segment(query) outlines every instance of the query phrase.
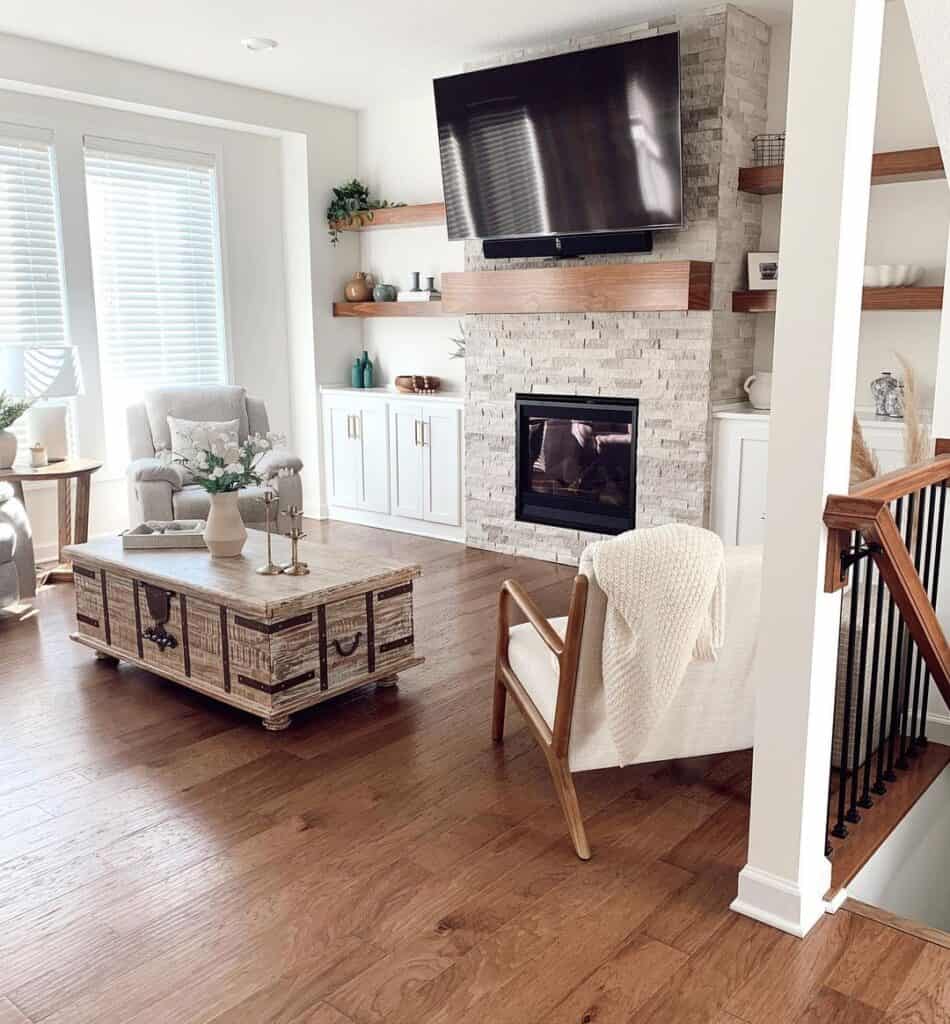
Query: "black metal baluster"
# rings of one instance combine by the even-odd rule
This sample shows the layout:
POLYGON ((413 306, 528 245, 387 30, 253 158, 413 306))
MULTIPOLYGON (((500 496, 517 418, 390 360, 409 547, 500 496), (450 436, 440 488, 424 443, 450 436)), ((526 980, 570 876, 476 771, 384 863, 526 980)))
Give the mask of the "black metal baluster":
POLYGON ((858 560, 864 565, 864 588, 862 618, 862 627, 858 668, 857 698, 854 717, 854 740, 852 758, 850 805, 846 818, 851 823, 857 823, 862 819, 857 809, 860 761, 864 726, 865 710, 866 677, 872 589, 872 573, 873 563, 869 552, 865 546, 863 557, 858 560))
MULTIPOLYGON (((895 766, 904 771, 910 766, 907 757, 907 733, 912 662, 914 642, 906 623, 902 623, 902 631, 905 641, 904 661, 900 668, 901 712, 900 719, 899 756, 895 766)), ((908 496, 908 518, 905 530, 905 546, 909 553, 913 551, 915 530, 917 526, 916 502, 917 494, 913 493, 908 496)))
MULTIPOLYGON (((947 485, 945 481, 939 484, 940 490, 933 570, 930 595, 932 607, 936 609, 939 590, 939 583, 943 541, 944 521, 947 485)), ((929 700, 930 680, 930 673, 928 669, 924 675, 923 698, 920 727, 918 739, 918 745, 924 748, 927 744, 926 727, 929 700)))
MULTIPOLYGON (((924 590, 929 592, 933 547, 933 523, 936 495, 936 490, 932 485, 929 489, 929 499, 927 504, 926 527, 924 521, 924 503, 921 499, 920 520, 918 531, 918 554, 923 537, 926 533, 923 573, 920 572, 919 555, 917 567, 924 590)), ((915 671, 914 692, 909 734, 908 756, 914 757, 918 756, 917 739, 920 732, 918 716, 921 705, 921 686, 924 667, 924 660, 918 644, 915 671)))
MULTIPOLYGON (((895 681, 894 690, 895 700, 893 710, 889 716, 889 693, 891 680, 895 667, 892 660, 896 606, 893 596, 889 594, 886 646, 885 650, 880 739, 878 754, 878 774, 874 789, 875 794, 882 795, 887 792, 885 782, 894 780, 893 763, 893 730, 896 717, 896 702, 897 686, 895 681), (884 767, 886 746, 889 748, 886 772, 884 767)), ((894 516, 898 532, 902 524, 903 499, 899 498, 896 503, 894 516)), ((896 626, 900 630, 899 617, 896 626)))
MULTIPOLYGON (((837 822, 831 833, 837 838, 846 838, 849 830, 845 824, 847 791, 848 753, 850 745, 854 657, 858 610, 859 576, 860 561, 856 561, 852 567, 851 574, 851 594, 845 681, 845 695, 842 725, 842 740, 839 761, 839 781, 837 822)), ((858 536, 852 532, 851 537, 852 548, 857 544, 858 536)))
MULTIPOLYGON (((884 583, 878 568, 877 573, 877 591, 876 596, 873 641, 873 651, 868 715, 863 787, 862 795, 858 803, 862 808, 867 809, 874 806, 870 796, 871 788, 871 771, 873 760, 874 718, 877 711, 878 678, 880 662, 882 635, 882 623, 884 603, 884 583)), ((869 582, 876 568, 875 563, 869 557, 868 562, 869 582)), ((882 705, 882 720, 884 710, 882 705)))

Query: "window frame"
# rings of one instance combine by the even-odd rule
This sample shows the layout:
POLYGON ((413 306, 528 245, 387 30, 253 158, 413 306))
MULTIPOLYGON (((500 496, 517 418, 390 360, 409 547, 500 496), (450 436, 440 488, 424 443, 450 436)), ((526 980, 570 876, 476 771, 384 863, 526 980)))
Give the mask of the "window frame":
POLYGON ((214 204, 215 248, 217 259, 220 323, 224 377, 223 383, 234 383, 234 360, 227 255, 229 251, 225 207, 225 171, 224 148, 220 142, 214 142, 199 149, 180 140, 163 136, 125 132, 115 135, 102 135, 83 130, 78 136, 86 237, 86 253, 91 291, 89 302, 92 314, 93 338, 98 368, 99 407, 96 414, 103 434, 103 471, 98 475, 102 481, 124 479, 127 467, 116 459, 106 436, 107 426, 103 352, 95 291, 95 266, 89 196, 89 170, 87 164, 87 151, 91 148, 110 153, 109 145, 116 146, 111 152, 161 163, 187 165, 189 156, 204 161, 212 170, 214 204))

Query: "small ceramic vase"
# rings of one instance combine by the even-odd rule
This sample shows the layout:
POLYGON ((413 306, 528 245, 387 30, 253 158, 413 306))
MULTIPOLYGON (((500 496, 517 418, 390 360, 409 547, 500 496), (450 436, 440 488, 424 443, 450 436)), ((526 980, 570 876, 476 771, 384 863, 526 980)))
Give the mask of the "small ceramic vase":
POLYGON ((373 300, 376 302, 394 302, 397 298, 397 290, 393 285, 387 284, 376 284, 373 289, 373 300))
POLYGON ((875 405, 875 414, 879 416, 886 416, 890 415, 887 410, 889 397, 898 390, 899 384, 891 371, 882 371, 881 375, 870 383, 870 389, 875 405))
POLYGON ((351 369, 351 386, 355 388, 361 388, 363 385, 362 381, 363 377, 363 366, 359 357, 357 357, 351 369))
POLYGON ((207 547, 212 557, 216 558, 235 557, 240 555, 247 540, 247 532, 242 519, 238 503, 239 492, 235 491, 210 494, 210 509, 203 536, 207 547))
POLYGON ((351 302, 366 302, 371 300, 372 296, 372 289, 369 276, 363 272, 355 272, 344 288, 344 293, 346 301, 351 302))
POLYGON ((412 271, 410 277, 410 290, 415 292, 420 290, 420 272, 416 271, 412 271))

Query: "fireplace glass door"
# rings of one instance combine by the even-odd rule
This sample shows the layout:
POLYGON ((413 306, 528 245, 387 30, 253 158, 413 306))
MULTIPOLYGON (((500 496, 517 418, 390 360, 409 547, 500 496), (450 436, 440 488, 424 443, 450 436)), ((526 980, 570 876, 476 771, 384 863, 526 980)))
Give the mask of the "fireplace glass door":
POLYGON ((516 519, 613 535, 634 527, 636 498, 637 400, 588 398, 573 396, 546 396, 516 395, 516 409, 518 422, 516 451, 517 469, 516 519))

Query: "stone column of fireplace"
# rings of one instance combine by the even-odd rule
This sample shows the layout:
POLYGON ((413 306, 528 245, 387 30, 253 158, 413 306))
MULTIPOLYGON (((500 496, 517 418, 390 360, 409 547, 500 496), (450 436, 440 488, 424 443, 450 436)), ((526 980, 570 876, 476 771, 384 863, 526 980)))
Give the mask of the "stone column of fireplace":
MULTIPOLYGON (((683 143, 687 230, 656 233, 653 254, 588 257, 583 263, 643 262, 688 258, 714 261, 712 312, 503 315, 474 315, 466 318, 465 497, 467 544, 476 547, 571 563, 596 535, 515 521, 514 392, 640 398, 638 527, 678 521, 702 525, 708 520, 711 443, 710 413, 712 401, 742 397, 741 383, 752 370, 754 326, 751 316, 731 314, 731 292, 745 286, 744 254, 758 245, 762 201, 737 191, 737 167, 751 160, 751 137, 765 128, 770 30, 761 22, 728 4, 695 16, 675 18, 566 42, 561 46, 508 54, 478 66, 493 66, 675 30, 681 31, 683 143)), ((483 260, 479 241, 466 244, 466 270, 485 270, 533 266, 539 261, 483 260)))

